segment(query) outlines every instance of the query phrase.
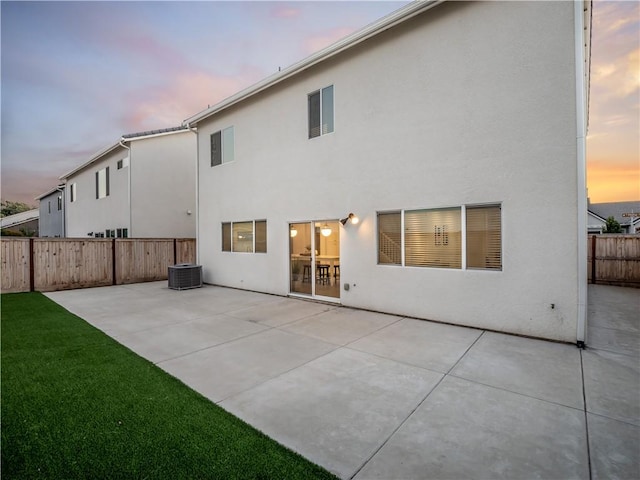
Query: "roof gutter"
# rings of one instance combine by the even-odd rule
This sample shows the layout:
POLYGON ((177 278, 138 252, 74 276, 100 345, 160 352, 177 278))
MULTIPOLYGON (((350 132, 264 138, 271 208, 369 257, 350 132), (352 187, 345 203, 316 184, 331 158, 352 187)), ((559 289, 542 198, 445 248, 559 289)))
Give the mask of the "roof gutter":
POLYGON ((182 125, 197 125, 197 123, 277 84, 364 41, 432 8, 444 2, 446 0, 424 0, 415 1, 366 27, 358 31, 279 72, 245 89, 215 105, 185 120, 182 125))

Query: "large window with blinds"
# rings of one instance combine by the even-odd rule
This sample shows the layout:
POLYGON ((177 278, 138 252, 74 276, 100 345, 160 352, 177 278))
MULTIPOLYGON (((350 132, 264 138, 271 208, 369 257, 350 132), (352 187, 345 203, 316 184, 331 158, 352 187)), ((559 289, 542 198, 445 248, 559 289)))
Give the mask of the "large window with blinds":
POLYGON ((258 253, 267 253, 267 233, 266 220, 254 220, 256 221, 234 222, 226 222, 222 223, 222 251, 227 252, 258 253))
POLYGON ((308 95, 308 120, 309 138, 314 138, 334 131, 334 93, 333 86, 329 86, 308 95))
POLYGON ((470 205, 461 207, 383 212, 378 212, 378 264, 385 264, 437 268, 502 270, 501 205, 470 205))

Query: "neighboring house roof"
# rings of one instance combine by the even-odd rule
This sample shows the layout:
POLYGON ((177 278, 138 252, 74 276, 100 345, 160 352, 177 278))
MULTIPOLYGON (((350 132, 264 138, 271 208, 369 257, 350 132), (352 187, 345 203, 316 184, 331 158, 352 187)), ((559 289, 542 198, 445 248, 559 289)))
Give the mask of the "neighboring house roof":
POLYGON ((65 183, 51 189, 35 198, 35 200, 40 200, 56 192, 59 192, 59 190, 64 190, 65 187, 65 183))
MULTIPOLYGON (((193 127, 203 120, 251 97, 291 77, 300 73, 317 64, 327 60, 383 32, 418 15, 446 1, 447 0, 414 0, 414 1, 371 24, 288 67, 202 111, 184 120, 182 124, 188 127, 193 127)), ((585 30, 585 60, 586 66, 585 70, 586 82, 586 107, 588 110, 588 104, 590 77, 590 46, 591 13, 590 0, 584 0, 585 30)))
POLYGON ((0 218, 0 227, 1 229, 13 227, 35 220, 39 219, 39 209, 33 209, 27 211, 4 217, 0 218))
POLYGON ((626 226, 634 224, 640 221, 640 217, 630 216, 627 214, 640 213, 640 201, 633 201, 631 202, 619 202, 597 203, 590 203, 587 210, 594 215, 596 215, 605 221, 609 216, 613 216, 615 220, 619 222, 621 226, 626 226))
POLYGON ((306 70, 311 67, 359 44, 364 41, 389 29, 423 12, 444 2, 446 0, 423 0, 412 2, 390 14, 321 50, 243 90, 215 105, 185 120, 183 124, 187 126, 192 126, 207 118, 287 79, 306 70))
POLYGON ((92 156, 89 160, 65 174, 59 177, 60 180, 65 180, 99 160, 119 147, 123 147, 123 143, 155 136, 166 135, 188 131, 187 126, 180 126, 167 128, 127 134, 122 135, 119 141, 102 149, 92 156))
POLYGON ((187 127, 183 125, 180 126, 167 128, 147 131, 137 133, 127 134, 123 135, 122 138, 129 140, 146 137, 179 132, 187 130, 187 127))

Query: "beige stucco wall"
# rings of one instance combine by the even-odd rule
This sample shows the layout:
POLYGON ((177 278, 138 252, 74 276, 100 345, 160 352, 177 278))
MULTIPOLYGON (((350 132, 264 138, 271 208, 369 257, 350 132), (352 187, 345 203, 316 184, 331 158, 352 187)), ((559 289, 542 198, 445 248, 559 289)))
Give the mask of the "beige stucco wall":
POLYGON ((206 282, 285 295, 288 291, 288 222, 342 218, 352 211, 361 217, 361 225, 341 228, 341 283, 350 283, 350 290, 341 292, 341 304, 394 313, 566 341, 576 341, 577 297, 577 219, 576 135, 573 6, 572 2, 448 2, 204 122, 199 125, 200 190, 198 247, 206 282), (503 270, 499 272, 402 267, 376 265, 376 211, 441 207, 495 202, 503 204, 503 270), (220 222, 266 219, 268 223, 268 254, 221 253, 220 222), (335 133, 308 140, 307 135, 307 94, 332 83, 335 90, 335 133), (231 125, 235 127, 235 162, 210 168, 209 134, 231 125))
POLYGON ((143 139, 131 142, 131 180, 132 184, 131 195, 132 237, 177 237, 194 238, 196 231, 195 219, 196 155, 196 135, 188 131, 143 139))

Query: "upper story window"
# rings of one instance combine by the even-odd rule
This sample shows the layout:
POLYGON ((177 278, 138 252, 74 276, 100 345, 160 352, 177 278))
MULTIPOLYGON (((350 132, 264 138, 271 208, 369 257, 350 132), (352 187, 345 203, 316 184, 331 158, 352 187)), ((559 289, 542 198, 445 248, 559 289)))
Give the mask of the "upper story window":
POLYGON ((308 116, 309 138, 317 137, 334 131, 334 95, 333 86, 329 86, 308 95, 308 116))
POLYGON ((104 168, 104 169, 97 171, 95 175, 96 181, 96 199, 105 198, 103 197, 109 196, 109 167, 104 168))
POLYGON ((127 157, 125 158, 117 161, 117 169, 119 170, 125 168, 129 166, 129 158, 127 157))
POLYGON ((57 210, 60 211, 62 210, 62 195, 59 195, 57 198, 57 210))
POLYGON ((69 194, 70 202, 75 202, 77 198, 77 184, 75 183, 71 183, 69 189, 69 194))
POLYGON ((234 161, 235 152, 234 143, 234 127, 232 126, 214 133, 210 136, 211 152, 211 167, 234 161))

